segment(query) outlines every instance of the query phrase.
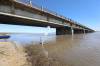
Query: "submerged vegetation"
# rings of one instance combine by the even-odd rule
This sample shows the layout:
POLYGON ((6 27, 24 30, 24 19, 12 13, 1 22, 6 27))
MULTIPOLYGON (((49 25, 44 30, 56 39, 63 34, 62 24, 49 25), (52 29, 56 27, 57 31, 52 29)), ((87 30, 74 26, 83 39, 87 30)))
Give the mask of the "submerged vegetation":
POLYGON ((56 58, 52 58, 48 53, 47 54, 45 48, 40 44, 35 45, 31 44, 29 44, 22 46, 23 45, 19 46, 18 46, 17 42, 15 47, 15 43, 13 42, 7 42, 3 43, 0 43, 0 65, 3 66, 68 66, 56 58))
POLYGON ((42 46, 40 45, 34 45, 30 44, 32 45, 28 45, 24 47, 25 49, 26 54, 27 52, 27 61, 31 63, 31 66, 67 66, 67 65, 63 63, 56 58, 53 58, 49 56, 46 56, 45 52, 44 54, 44 50, 42 46))

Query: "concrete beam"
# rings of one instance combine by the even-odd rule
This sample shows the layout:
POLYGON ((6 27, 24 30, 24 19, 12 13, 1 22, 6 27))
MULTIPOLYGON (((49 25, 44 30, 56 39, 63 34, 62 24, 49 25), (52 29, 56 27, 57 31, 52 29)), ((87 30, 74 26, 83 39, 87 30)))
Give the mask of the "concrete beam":
POLYGON ((80 24, 75 23, 73 20, 69 19, 69 20, 62 17, 56 16, 58 15, 51 14, 51 13, 40 8, 35 8, 34 6, 34 8, 27 5, 21 3, 14 0, 10 0, 4 1, 6 0, 0 0, 0 23, 4 23, 7 24, 5 23, 12 24, 24 25, 33 26, 42 26, 40 27, 50 26, 56 28, 57 28, 57 33, 60 34, 65 34, 70 32, 69 27, 72 27, 74 29, 75 33, 78 32, 80 33, 84 30, 82 29, 87 29, 87 32, 91 32, 94 30, 87 28, 87 27, 80 24), (66 25, 66 29, 65 27, 66 25), (58 32, 59 31, 61 32, 58 32))

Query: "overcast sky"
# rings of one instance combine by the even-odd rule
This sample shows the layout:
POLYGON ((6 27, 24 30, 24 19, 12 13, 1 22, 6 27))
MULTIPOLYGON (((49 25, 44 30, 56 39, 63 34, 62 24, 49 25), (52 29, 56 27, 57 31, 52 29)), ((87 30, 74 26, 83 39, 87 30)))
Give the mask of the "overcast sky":
POLYGON ((2 32, 3 33, 7 33, 5 32, 12 33, 28 33, 41 34, 45 35, 49 34, 53 33, 51 34, 56 34, 56 29, 55 28, 51 28, 47 26, 48 27, 39 27, 31 26, 33 27, 19 25, 12 25, 4 24, 0 24, 0 34, 2 32))

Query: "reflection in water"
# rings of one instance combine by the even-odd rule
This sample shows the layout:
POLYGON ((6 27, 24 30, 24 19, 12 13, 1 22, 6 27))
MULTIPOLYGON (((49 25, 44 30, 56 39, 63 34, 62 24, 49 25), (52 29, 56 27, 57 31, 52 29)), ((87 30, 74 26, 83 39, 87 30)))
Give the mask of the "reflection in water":
POLYGON ((55 44, 50 44, 46 45, 47 51, 48 49, 49 55, 50 55, 54 58, 57 58, 66 63, 70 66, 98 66, 100 65, 99 61, 100 63, 100 48, 99 44, 100 46, 100 40, 99 42, 100 37, 100 33, 98 32, 94 33, 89 33, 84 35, 82 34, 78 34, 74 35, 73 40, 71 40, 71 36, 68 35, 64 36, 57 36, 56 42, 57 41, 55 44))
POLYGON ((56 37, 55 39, 56 35, 50 35, 46 36, 39 34, 11 34, 11 38, 8 40, 12 41, 16 41, 22 44, 28 44, 32 43, 35 44, 39 44, 41 41, 41 37, 42 39, 45 43, 53 41, 54 43, 56 41, 56 37))
POLYGON ((40 43, 42 47, 42 49, 46 57, 48 58, 48 52, 45 48, 44 45, 45 43, 44 38, 43 40, 41 36, 40 39, 41 40, 40 43))

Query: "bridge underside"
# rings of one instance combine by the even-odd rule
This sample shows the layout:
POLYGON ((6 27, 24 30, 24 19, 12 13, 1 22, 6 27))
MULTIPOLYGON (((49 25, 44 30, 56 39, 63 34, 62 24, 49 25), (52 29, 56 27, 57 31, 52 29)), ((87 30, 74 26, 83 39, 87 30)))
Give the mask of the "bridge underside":
MULTIPOLYGON (((48 23, 48 22, 42 22, 37 20, 37 21, 36 20, 26 19, 25 18, 20 18, 20 17, 18 18, 19 17, 9 16, 10 15, 0 14, 0 24, 12 24, 13 25, 39 26, 39 27, 47 27, 47 26, 50 26, 51 28, 56 28, 56 30, 57 32, 56 33, 57 35, 59 34, 60 36, 61 34, 67 34, 68 32, 65 33, 64 31, 65 30, 63 27, 64 27, 63 25, 53 24, 52 23, 48 23)), ((67 30, 67 29, 66 30, 67 30)))
MULTIPOLYGON (((16 16, 12 16, 1 14, 0 15, 0 23, 3 24, 8 24, 17 25, 21 25, 34 26, 45 27, 50 26, 52 28, 56 28, 56 34, 58 35, 71 34, 71 27, 67 26, 59 25, 60 24, 55 24, 47 22, 43 22, 38 20, 34 20, 22 18, 16 16)), ((74 28, 74 33, 84 33, 83 29, 80 29, 74 28)), ((88 32, 87 30, 86 32, 88 32)))
POLYGON ((0 23, 3 24, 8 24, 21 25, 34 26, 45 27, 50 26, 52 28, 56 28, 56 34, 60 35, 63 34, 71 34, 73 29, 74 31, 74 33, 84 33, 84 28, 85 30, 85 32, 93 32, 93 30, 83 26, 79 24, 75 23, 70 20, 67 20, 63 18, 59 17, 56 15, 52 14, 48 12, 46 12, 42 9, 41 11, 41 9, 37 9, 26 5, 15 1, 14 0, 10 0, 4 1, 5 0, 0 0, 0 23))
POLYGON ((63 27, 62 25, 59 25, 46 22, 40 22, 42 21, 28 19, 22 18, 18 17, 20 18, 12 16, 11 16, 0 14, 0 23, 3 24, 8 24, 21 25, 34 26, 44 27, 51 26, 52 28, 63 27))
MULTIPOLYGON (((58 35, 71 34, 72 34, 72 29, 69 27, 59 27, 61 28, 56 28, 56 34, 58 35)), ((78 34, 89 33, 93 31, 91 31, 85 30, 85 31, 82 29, 78 29, 74 28, 73 31, 74 29, 74 34, 78 34)))

